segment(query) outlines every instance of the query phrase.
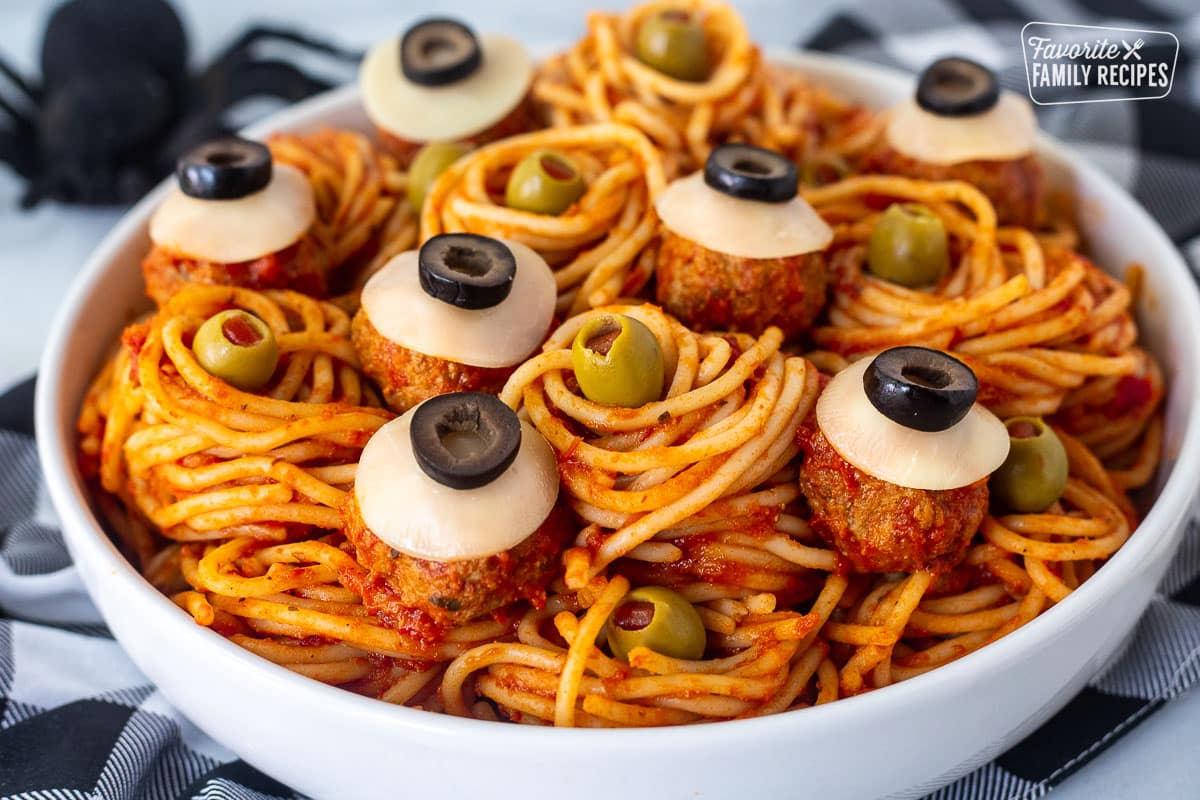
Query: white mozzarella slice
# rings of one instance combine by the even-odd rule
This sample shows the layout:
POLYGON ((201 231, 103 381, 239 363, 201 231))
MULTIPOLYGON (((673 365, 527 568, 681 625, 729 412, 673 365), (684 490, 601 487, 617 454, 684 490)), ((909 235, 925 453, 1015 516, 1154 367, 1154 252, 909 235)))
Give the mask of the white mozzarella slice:
POLYGON ((913 430, 891 420, 876 409, 867 397, 863 385, 863 376, 872 359, 868 356, 835 375, 816 402, 816 418, 820 429, 833 447, 846 461, 873 477, 904 487, 929 490, 951 489, 969 485, 988 476, 1002 465, 1008 454, 1009 438, 1004 423, 977 402, 963 419, 947 430, 935 432, 913 430))
POLYGON ((422 86, 406 80, 400 68, 398 36, 375 45, 363 60, 359 73, 360 94, 367 114, 374 124, 399 138, 414 142, 464 140, 487 129, 507 116, 527 94, 533 79, 534 65, 521 43, 506 36, 484 35, 479 37, 483 65, 468 77, 443 86, 422 86))
POLYGON ((656 201, 656 210, 664 225, 672 232, 709 250, 737 257, 756 259, 785 258, 825 249, 833 238, 832 230, 808 203, 799 197, 784 203, 761 202, 731 197, 708 186, 700 172, 670 183, 656 201))
POLYGON ((361 453, 354 490, 364 524, 375 536, 396 550, 416 558, 444 562, 481 558, 510 550, 535 532, 548 517, 558 497, 559 481, 556 458, 550 446, 530 423, 522 421, 522 441, 513 463, 495 481, 478 488, 463 490, 449 488, 431 479, 417 464, 412 448, 410 430, 416 407, 376 431, 361 453))
POLYGON ((947 165, 979 160, 1002 161, 1021 158, 1033 152, 1037 131, 1037 121, 1029 102, 1015 93, 1004 91, 993 109, 980 114, 957 117, 940 116, 924 110, 912 98, 891 110, 886 129, 886 138, 889 145, 902 154, 925 163, 947 165))
POLYGON ((420 287, 417 249, 396 255, 366 283, 361 296, 362 308, 373 325, 387 339, 411 350, 463 364, 493 368, 513 366, 524 360, 540 346, 547 336, 555 307, 557 291, 553 273, 542 257, 522 243, 503 241, 514 253, 517 267, 510 293, 501 303, 488 309, 463 309, 431 297, 420 287))
POLYGON ((245 197, 227 200, 204 200, 187 195, 177 186, 173 186, 166 199, 151 218, 150 237, 156 245, 172 253, 207 262, 229 264, 252 260, 280 251, 295 243, 308 231, 315 217, 315 205, 311 185, 303 172, 290 166, 276 163, 273 167, 271 181, 261 190, 245 197))

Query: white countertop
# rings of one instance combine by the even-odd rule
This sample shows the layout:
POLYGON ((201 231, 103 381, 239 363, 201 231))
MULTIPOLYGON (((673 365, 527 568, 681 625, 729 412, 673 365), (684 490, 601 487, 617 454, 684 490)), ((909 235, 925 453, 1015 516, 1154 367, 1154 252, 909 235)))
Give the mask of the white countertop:
MULTIPOLYGON (((397 3, 378 0, 256 0, 252 12, 243 0, 176 0, 192 38, 194 65, 202 62, 249 23, 271 21, 293 26, 300 19, 305 29, 319 35, 333 35, 344 44, 362 47, 387 31, 397 31, 418 14, 409 9, 430 9, 471 19, 481 29, 508 32, 543 50, 578 37, 587 7, 624 7, 628 2, 563 0, 557 2, 462 0, 441 0, 437 4, 397 3)), ((13 174, 0 165, 0 278, 7 284, 0 292, 0 328, 5 344, 0 349, 0 391, 34 372, 55 310, 89 252, 119 217, 119 211, 59 207, 49 203, 27 213, 17 207, 21 189, 13 174)), ((1195 758, 1200 720, 1200 692, 1194 691, 1154 715, 1054 791, 1055 800, 1103 800, 1134 797, 1159 798, 1200 797, 1200 761, 1195 758)), ((842 0, 738 0, 754 39, 767 46, 783 47, 794 44, 819 25, 842 0)), ((26 74, 34 74, 43 20, 56 0, 9 0, 0 4, 0 51, 26 74)))

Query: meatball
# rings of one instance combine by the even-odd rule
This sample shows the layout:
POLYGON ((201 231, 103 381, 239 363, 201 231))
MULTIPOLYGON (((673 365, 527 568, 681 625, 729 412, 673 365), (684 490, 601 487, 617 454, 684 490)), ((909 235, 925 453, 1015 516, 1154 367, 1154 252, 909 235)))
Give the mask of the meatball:
POLYGON ((562 548, 575 533, 574 517, 563 501, 558 502, 538 529, 511 550, 487 557, 449 562, 425 560, 399 553, 377 537, 365 526, 352 492, 342 511, 345 536, 355 549, 357 561, 395 593, 402 605, 422 611, 442 624, 460 624, 524 599, 539 607, 545 603, 545 589, 557 571, 562 548))
POLYGON ((353 318, 351 329, 352 342, 359 356, 363 372, 379 386, 389 407, 397 413, 402 413, 430 397, 451 392, 476 391, 498 394, 515 368, 487 368, 463 364, 435 356, 429 356, 402 346, 388 339, 375 328, 364 310, 360 309, 353 318))
POLYGON ((1033 155, 1009 161, 972 161, 949 165, 930 164, 913 159, 885 145, 881 145, 865 154, 859 170, 865 173, 897 174, 924 180, 939 181, 960 180, 974 185, 992 201, 1000 224, 1035 228, 1043 221, 1044 183, 1041 165, 1033 155))
POLYGON ((902 487, 872 477, 843 460, 820 430, 806 426, 800 430, 799 440, 806 454, 800 469, 799 485, 812 512, 810 522, 814 531, 839 551, 857 572, 908 572, 928 568, 940 570, 951 568, 961 561, 986 512, 989 497, 986 478, 964 487, 947 490, 925 490, 902 487))
POLYGON ((245 287, 258 290, 273 289, 289 289, 316 297, 328 296, 327 267, 315 243, 307 236, 283 250, 253 260, 227 264, 192 260, 155 246, 141 263, 148 296, 161 306, 188 284, 196 284, 245 287))
MULTIPOLYGON (((543 128, 530 95, 527 95, 518 105, 503 118, 490 127, 461 141, 474 146, 482 146, 505 138, 543 128)), ((417 153, 426 143, 404 139, 378 127, 376 131, 383 149, 396 158, 401 168, 407 170, 417 153)))
POLYGON ((660 245, 656 270, 657 302, 687 325, 698 330, 734 330, 759 335, 769 326, 777 325, 788 339, 807 331, 824 307, 828 280, 828 268, 825 253, 817 252, 783 258, 759 259, 741 258, 712 251, 669 231, 665 231, 660 245))

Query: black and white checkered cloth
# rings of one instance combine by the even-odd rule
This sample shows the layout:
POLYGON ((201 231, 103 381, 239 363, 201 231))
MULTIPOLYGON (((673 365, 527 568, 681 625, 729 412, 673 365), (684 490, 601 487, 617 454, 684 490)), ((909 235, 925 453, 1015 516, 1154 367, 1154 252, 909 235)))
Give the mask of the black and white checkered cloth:
MULTIPOLYGON (((185 798, 264 800, 297 796, 284 786, 254 770, 182 718, 130 662, 109 635, 83 591, 64 548, 42 486, 32 436, 32 380, 0 399, 0 464, 6 465, 0 488, 0 797, 123 800, 173 800, 185 798)), ((1175 31, 1182 43, 1172 95, 1161 101, 1060 106, 1039 110, 1042 127, 1073 143, 1129 189, 1148 208, 1196 265, 1200 261, 1200 82, 1193 78, 1200 47, 1200 17, 1184 17, 1197 0, 980 0, 874 0, 830 19, 805 45, 916 70, 942 54, 966 53, 998 69, 1006 86, 1025 91, 1019 32, 1028 20, 1155 28, 1175 31)), ((1029 800, 1041 796, 1200 678, 1200 525, 1193 524, 1173 565, 1124 656, 1038 731, 1000 757, 930 797, 939 799, 1029 800)))

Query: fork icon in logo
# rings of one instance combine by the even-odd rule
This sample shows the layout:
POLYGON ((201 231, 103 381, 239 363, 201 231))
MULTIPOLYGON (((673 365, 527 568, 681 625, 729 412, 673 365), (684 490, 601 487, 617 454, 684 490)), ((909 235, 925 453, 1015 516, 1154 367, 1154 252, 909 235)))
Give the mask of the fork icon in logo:
POLYGON ((1138 51, 1144 46, 1144 40, 1139 38, 1131 45, 1122 38, 1121 43, 1125 48, 1126 50, 1122 60, 1127 60, 1132 56, 1141 62, 1142 56, 1138 51))

